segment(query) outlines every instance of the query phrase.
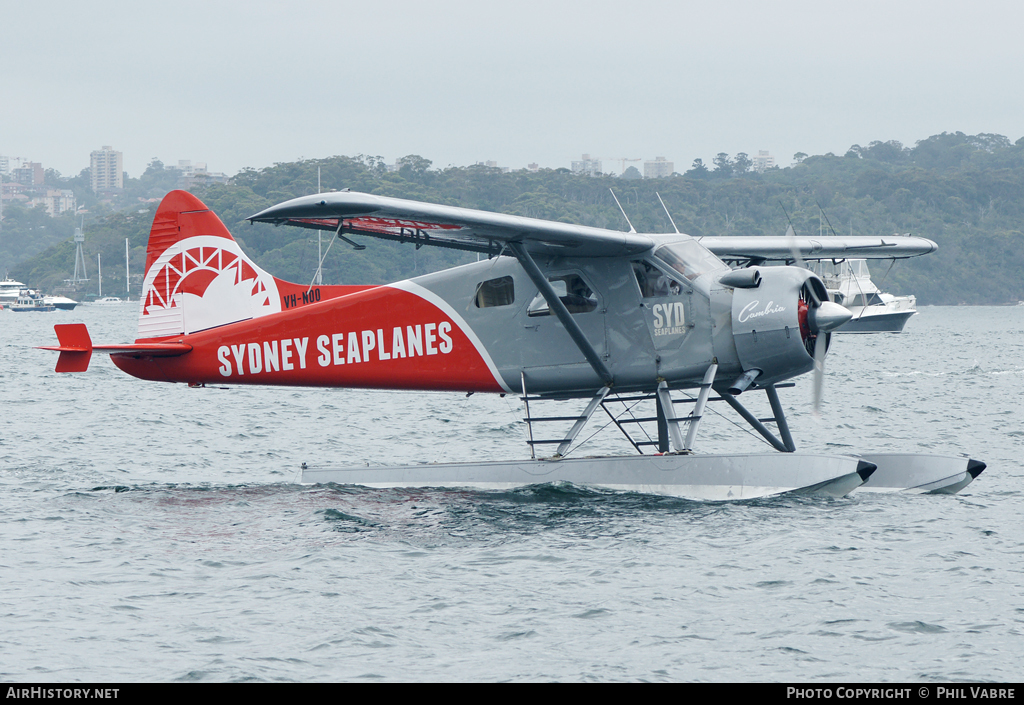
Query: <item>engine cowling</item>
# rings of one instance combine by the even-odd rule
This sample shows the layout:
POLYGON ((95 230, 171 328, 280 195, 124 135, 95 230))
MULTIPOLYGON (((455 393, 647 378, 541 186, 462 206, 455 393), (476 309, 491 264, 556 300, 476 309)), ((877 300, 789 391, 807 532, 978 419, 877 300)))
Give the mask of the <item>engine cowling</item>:
POLYGON ((805 269, 794 267, 760 267, 760 281, 756 287, 734 288, 732 304, 732 332, 737 354, 744 372, 758 370, 757 384, 775 383, 810 371, 814 364, 814 350, 817 337, 840 326, 853 316, 849 311, 829 300, 824 284, 816 275, 805 269))

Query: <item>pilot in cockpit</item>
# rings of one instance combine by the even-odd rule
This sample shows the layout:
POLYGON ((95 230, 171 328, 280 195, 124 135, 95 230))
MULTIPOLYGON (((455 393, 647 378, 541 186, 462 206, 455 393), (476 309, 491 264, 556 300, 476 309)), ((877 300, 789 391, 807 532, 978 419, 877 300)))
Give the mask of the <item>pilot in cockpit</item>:
POLYGON ((679 294, 681 290, 680 284, 665 274, 659 269, 646 261, 633 262, 634 271, 643 298, 650 298, 662 297, 679 294))
MULTIPOLYGON (((668 263, 681 276, 689 280, 693 280, 701 273, 688 264, 685 260, 679 259, 674 259, 668 263)), ((679 290, 679 283, 673 282, 676 287, 676 294, 679 290)))

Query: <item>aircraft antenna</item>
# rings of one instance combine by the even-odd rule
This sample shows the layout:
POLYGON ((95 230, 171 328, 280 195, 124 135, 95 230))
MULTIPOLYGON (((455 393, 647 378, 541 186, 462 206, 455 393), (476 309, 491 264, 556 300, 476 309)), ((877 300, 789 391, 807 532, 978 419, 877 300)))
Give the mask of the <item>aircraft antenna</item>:
POLYGON ((635 233, 637 232, 629 220, 625 212, 611 188, 609 189, 616 203, 630 228, 629 233, 635 233))
MULTIPOLYGON (((807 268, 806 264, 801 254, 795 238, 795 229, 789 214, 780 200, 780 206, 786 216, 789 225, 786 234, 793 256, 793 260, 799 268, 807 268)), ((815 299, 817 298, 812 289, 810 292, 815 299)))
POLYGON ((816 200, 816 205, 818 205, 819 211, 824 218, 826 223, 828 224, 830 230, 834 236, 839 237, 832 225, 820 204, 816 200))
POLYGON ((674 229, 676 234, 680 234, 678 228, 674 222, 671 215, 660 196, 660 193, 656 192, 658 199, 666 213, 674 229))
POLYGON ((785 215, 790 226, 793 230, 795 235, 795 228, 789 215, 781 201, 779 201, 781 207, 785 215))

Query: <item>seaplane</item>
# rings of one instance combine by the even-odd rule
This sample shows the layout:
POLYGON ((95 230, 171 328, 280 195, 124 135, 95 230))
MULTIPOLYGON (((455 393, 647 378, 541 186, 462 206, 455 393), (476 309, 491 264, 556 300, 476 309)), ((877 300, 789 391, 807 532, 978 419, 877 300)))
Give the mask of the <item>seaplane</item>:
POLYGON ((385 487, 452 487, 500 489, 547 483, 570 483, 607 490, 661 494, 703 501, 743 500, 795 492, 839 497, 860 490, 956 493, 978 476, 986 464, 963 455, 896 453, 827 454, 798 452, 778 392, 798 376, 814 373, 814 399, 818 401, 831 333, 851 318, 849 310, 831 301, 821 279, 803 266, 806 259, 907 258, 934 252, 936 243, 920 237, 692 237, 678 232, 654 234, 612 230, 346 191, 295 198, 250 216, 251 222, 329 231, 333 239, 362 250, 373 238, 478 253, 476 262, 382 286, 303 285, 274 278, 246 255, 219 218, 194 195, 180 190, 169 193, 156 210, 148 245, 135 343, 94 346, 84 324, 57 325, 57 372, 85 372, 94 352, 109 354, 116 367, 139 379, 200 387, 249 384, 518 395, 524 401, 528 457, 471 462, 369 467, 303 467, 302 482, 385 487), (696 453, 699 425, 710 402, 723 401, 773 448, 761 453, 696 453), (578 456, 578 437, 600 408, 632 444, 629 455, 578 456), (740 398, 765 393, 772 415, 759 419, 740 398), (537 412, 554 400, 574 411, 546 416, 537 412))

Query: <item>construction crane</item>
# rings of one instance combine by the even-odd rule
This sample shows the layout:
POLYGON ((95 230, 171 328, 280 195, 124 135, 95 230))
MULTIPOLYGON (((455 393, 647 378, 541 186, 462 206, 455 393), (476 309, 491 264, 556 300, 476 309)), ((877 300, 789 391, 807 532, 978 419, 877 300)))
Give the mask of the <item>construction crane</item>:
POLYGON ((610 158, 609 161, 620 161, 620 175, 625 172, 626 166, 626 162, 630 162, 641 161, 641 158, 623 158, 610 158))

